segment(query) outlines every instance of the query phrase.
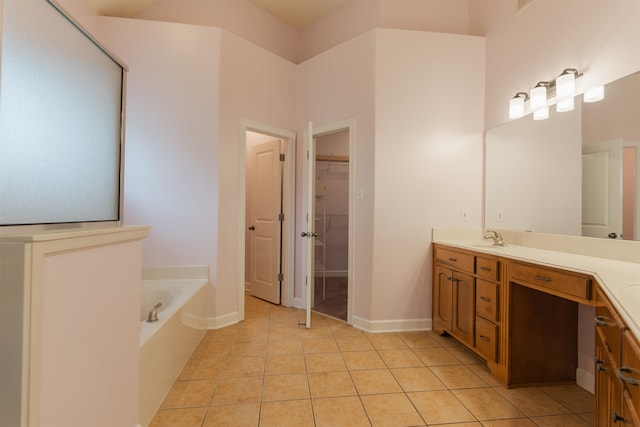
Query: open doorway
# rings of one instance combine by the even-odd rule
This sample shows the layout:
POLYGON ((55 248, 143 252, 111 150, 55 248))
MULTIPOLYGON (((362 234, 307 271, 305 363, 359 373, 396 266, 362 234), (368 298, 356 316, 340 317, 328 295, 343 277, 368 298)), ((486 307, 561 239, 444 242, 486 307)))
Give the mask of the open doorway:
POLYGON ((344 321, 348 320, 349 273, 350 177, 350 150, 349 129, 344 129, 333 132, 315 136, 314 229, 317 235, 314 242, 314 281, 313 310, 344 321))
POLYGON ((245 292, 276 304, 291 306, 293 301, 294 265, 293 243, 295 211, 295 178, 294 169, 295 133, 263 124, 243 120, 241 128, 244 143, 241 147, 241 173, 245 184, 242 188, 240 198, 240 213, 244 219, 240 230, 241 254, 238 267, 241 279, 239 286, 239 311, 243 319, 245 292))

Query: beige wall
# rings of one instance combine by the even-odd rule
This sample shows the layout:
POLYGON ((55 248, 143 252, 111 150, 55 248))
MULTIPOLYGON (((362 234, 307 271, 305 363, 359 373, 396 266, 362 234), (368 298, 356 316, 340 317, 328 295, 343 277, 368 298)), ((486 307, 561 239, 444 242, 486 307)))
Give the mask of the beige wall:
POLYGON ((393 322, 400 328, 411 328, 412 320, 431 319, 431 231, 433 227, 480 227, 482 223, 482 187, 484 72, 484 39, 480 37, 398 30, 378 29, 376 33, 375 148, 375 198, 374 213, 373 295, 371 320, 393 322), (463 221, 460 214, 464 208, 469 211, 469 221, 463 221))

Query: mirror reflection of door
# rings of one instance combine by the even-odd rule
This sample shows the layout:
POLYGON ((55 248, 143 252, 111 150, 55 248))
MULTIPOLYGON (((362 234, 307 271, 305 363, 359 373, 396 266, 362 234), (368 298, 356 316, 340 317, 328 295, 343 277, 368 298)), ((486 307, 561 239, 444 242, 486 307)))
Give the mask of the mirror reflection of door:
POLYGON ((348 287, 349 201, 349 130, 316 136, 315 184, 314 201, 315 205, 314 228, 317 234, 314 245, 314 283, 313 310, 341 320, 347 321, 348 287))
POLYGON ((635 209, 638 190, 638 182, 640 176, 636 173, 638 160, 636 156, 637 144, 619 139, 613 139, 583 146, 582 163, 583 172, 582 205, 582 226, 583 236, 617 239, 633 240, 638 238, 637 227, 637 213, 635 209))
POLYGON ((281 247, 282 233, 280 217, 282 210, 282 170, 280 154, 282 149, 282 141, 269 136, 248 132, 247 139, 247 192, 246 208, 247 215, 245 275, 247 281, 246 286, 252 296, 277 304, 281 302, 281 284, 280 280, 281 270, 281 247))
POLYGON ((622 234, 622 139, 617 139, 583 146, 582 153, 583 182, 582 195, 582 236, 610 238, 614 239, 621 238, 622 234))

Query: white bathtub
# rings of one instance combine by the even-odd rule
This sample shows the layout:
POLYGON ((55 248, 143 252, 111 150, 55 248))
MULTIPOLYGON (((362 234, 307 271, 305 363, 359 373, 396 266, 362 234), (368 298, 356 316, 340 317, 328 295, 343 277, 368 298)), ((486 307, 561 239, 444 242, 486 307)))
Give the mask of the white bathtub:
POLYGON ((206 279, 172 279, 170 280, 143 280, 141 288, 140 331, 140 382, 138 415, 140 424, 145 427, 148 425, 188 359, 204 334, 206 325, 206 279), (158 310, 158 321, 151 323, 146 322, 150 310, 159 302, 163 304, 158 310))

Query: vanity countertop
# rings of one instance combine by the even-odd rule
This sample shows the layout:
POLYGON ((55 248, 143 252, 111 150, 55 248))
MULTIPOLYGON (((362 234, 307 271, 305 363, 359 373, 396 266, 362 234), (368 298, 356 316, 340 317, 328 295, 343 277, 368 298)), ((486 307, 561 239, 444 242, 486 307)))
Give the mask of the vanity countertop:
POLYGON ((640 337, 640 263, 630 262, 558 251, 510 244, 505 247, 494 246, 487 240, 463 240, 443 238, 434 238, 433 243, 440 244, 492 255, 505 257, 510 259, 524 261, 586 274, 593 276, 618 311, 624 321, 636 337, 640 337))

